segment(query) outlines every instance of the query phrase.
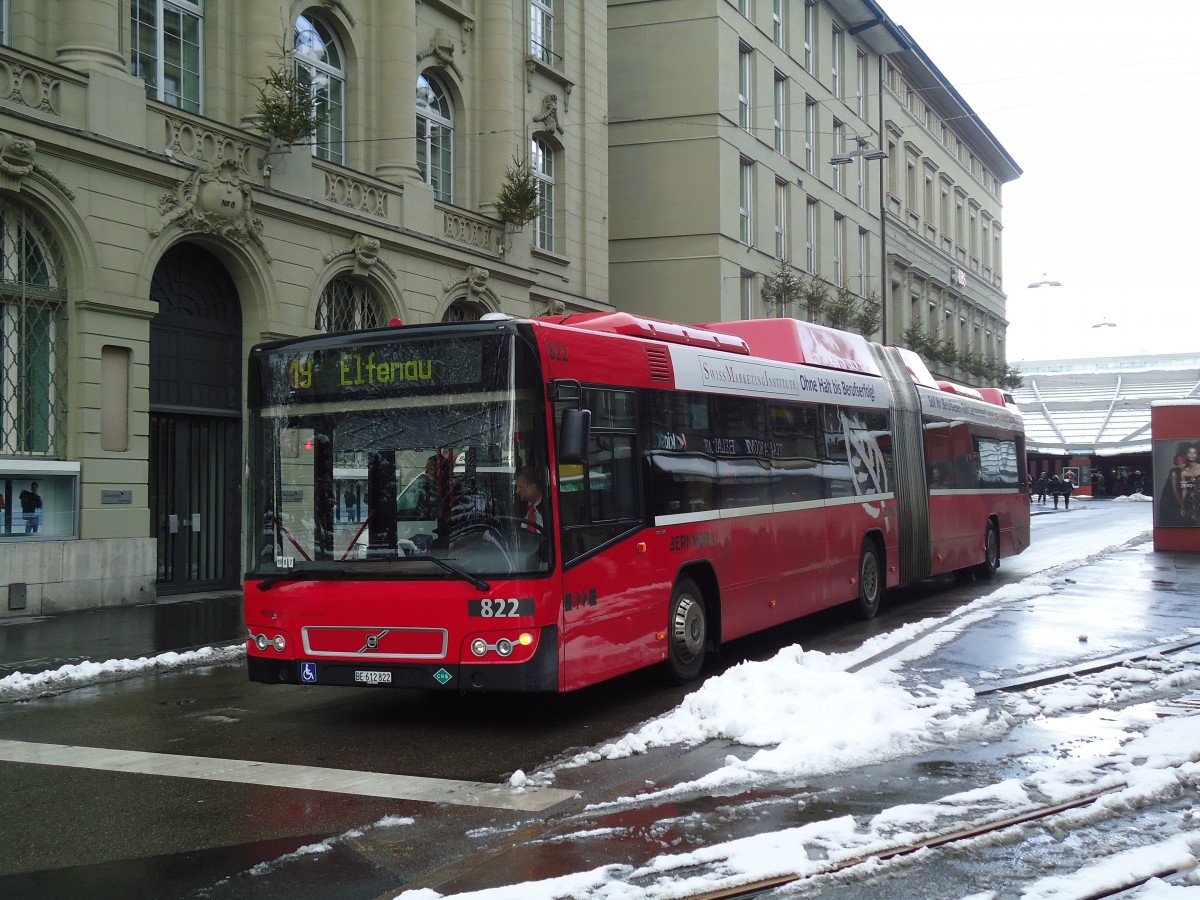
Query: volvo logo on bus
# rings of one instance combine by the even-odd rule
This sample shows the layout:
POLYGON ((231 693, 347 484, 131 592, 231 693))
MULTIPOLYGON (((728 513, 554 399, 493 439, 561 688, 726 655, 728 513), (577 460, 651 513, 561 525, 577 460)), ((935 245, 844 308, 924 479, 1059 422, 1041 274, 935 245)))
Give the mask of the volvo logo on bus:
POLYGON ((357 652, 361 654, 369 652, 378 651, 381 640, 389 633, 389 629, 385 629, 377 634, 371 634, 366 637, 364 646, 357 652))

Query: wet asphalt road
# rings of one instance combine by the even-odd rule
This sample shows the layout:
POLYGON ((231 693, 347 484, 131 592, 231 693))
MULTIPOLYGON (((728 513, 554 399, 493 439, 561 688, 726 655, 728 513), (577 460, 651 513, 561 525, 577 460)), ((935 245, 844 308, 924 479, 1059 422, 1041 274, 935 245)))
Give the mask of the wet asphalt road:
MULTIPOLYGON (((463 859, 486 860, 494 837, 524 823, 534 831, 548 827, 546 817, 491 810, 117 772, 0 762, 6 786, 0 797, 0 896, 236 897, 376 897, 411 883, 470 885, 474 868, 463 859), (343 838, 320 857, 271 863, 304 846, 377 822, 385 816, 413 817, 418 827, 375 829, 343 838)), ((251 685, 237 665, 133 679, 72 691, 57 697, 0 706, 0 739, 418 775, 497 783, 519 768, 529 772, 592 745, 619 737, 641 722, 677 705, 687 691, 665 685, 658 672, 647 671, 564 697, 470 697, 251 685)), ((748 658, 766 658, 794 641, 830 654, 852 649, 869 637, 914 621, 948 614, 997 586, 1076 558, 1088 548, 1117 545, 1149 528, 1150 504, 1097 503, 1034 518, 1034 548, 1004 563, 994 583, 939 582, 894 595, 876 620, 860 623, 839 609, 728 646, 709 673, 748 658)), ((586 783, 558 783, 602 797, 647 780, 664 781, 704 765, 706 753, 729 752, 718 747, 689 754, 666 751, 585 772, 586 783)), ((1068 642, 1046 638, 1048 628, 1074 639, 1078 624, 1067 618, 1040 623, 1027 634, 981 634, 979 645, 953 664, 977 673, 997 640, 1007 640, 1024 665, 1049 665, 1068 642)), ((546 846, 517 866, 527 879, 561 864, 575 870, 592 864, 585 854, 559 859, 546 846)), ((1144 640, 1147 621, 1115 616, 1109 641, 1144 640)), ((1096 585, 1083 604, 1124 596, 1115 574, 1096 585)), ((663 816, 659 809, 627 812, 630 817, 663 816)), ((715 813, 723 802, 712 797, 703 804, 715 813)))

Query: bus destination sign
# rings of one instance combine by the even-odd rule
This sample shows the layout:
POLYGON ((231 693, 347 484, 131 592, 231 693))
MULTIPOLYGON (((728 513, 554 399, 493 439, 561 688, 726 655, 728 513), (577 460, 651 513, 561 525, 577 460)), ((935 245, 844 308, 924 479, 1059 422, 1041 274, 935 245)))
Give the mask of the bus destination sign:
POLYGON ((493 357, 499 348, 477 339, 409 342, 279 353, 273 359, 277 371, 285 371, 288 392, 294 399, 384 394, 392 395, 476 384, 481 380, 485 347, 493 357))

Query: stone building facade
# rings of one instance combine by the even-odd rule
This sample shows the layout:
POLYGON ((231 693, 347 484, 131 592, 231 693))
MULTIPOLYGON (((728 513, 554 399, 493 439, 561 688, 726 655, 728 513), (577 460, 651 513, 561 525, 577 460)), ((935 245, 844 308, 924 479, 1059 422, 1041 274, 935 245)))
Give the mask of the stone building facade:
POLYGON ((477 318, 490 310, 526 316, 550 311, 608 309, 608 264, 606 144, 605 12, 603 5, 491 0, 326 0, 245 3, 239 0, 3 0, 0 4, 0 248, 0 491, 6 502, 0 532, 1 615, 144 601, 165 594, 234 587, 241 582, 244 364, 250 347, 265 340, 364 326, 477 318), (256 127, 257 86, 278 65, 303 67, 318 107, 328 114, 313 139, 284 147, 256 127), (545 204, 544 214, 516 234, 495 216, 495 198, 515 160, 531 161, 545 204))
MULTIPOLYGON (((778 315, 761 296, 764 280, 784 258, 795 271, 882 307, 876 338, 899 344, 912 324, 960 350, 1003 361, 1005 326, 1001 252, 1001 186, 1019 176, 1020 168, 907 32, 872 0, 677 0, 609 0, 609 65, 612 295, 619 305, 645 304, 666 318, 697 322, 778 315)), ((980 384, 968 371, 931 360, 938 375, 980 384)), ((784 314, 809 317, 799 303, 784 314)))

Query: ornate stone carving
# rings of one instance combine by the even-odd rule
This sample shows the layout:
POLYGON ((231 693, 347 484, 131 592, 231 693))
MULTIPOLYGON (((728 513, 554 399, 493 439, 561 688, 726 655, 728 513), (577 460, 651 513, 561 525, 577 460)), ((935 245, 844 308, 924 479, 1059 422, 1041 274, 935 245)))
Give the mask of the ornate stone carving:
POLYGON ((355 275, 366 276, 376 265, 394 279, 396 275, 395 271, 385 262, 378 257, 380 243, 378 239, 359 233, 354 236, 351 245, 328 253, 324 258, 327 264, 341 257, 348 256, 353 256, 355 261, 353 270, 355 275))
POLYGON ((487 288, 487 283, 491 271, 472 265, 468 267, 466 281, 469 295, 473 295, 483 293, 487 288))
POLYGON ((533 116, 534 123, 541 124, 546 130, 562 135, 564 131, 560 123, 558 115, 558 98, 556 94, 548 94, 543 97, 541 114, 533 116))
POLYGON ((60 116, 59 101, 62 80, 51 72, 9 59, 0 59, 0 98, 39 111, 60 116))
POLYGON ((489 309, 498 309, 496 298, 487 285, 491 271, 469 264, 465 277, 453 283, 446 292, 446 296, 453 296, 461 292, 462 296, 456 302, 466 301, 472 304, 478 304, 489 309))
POLYGON ((501 232, 490 223, 480 218, 475 218, 461 212, 453 212, 442 208, 443 220, 443 236, 453 242, 495 253, 501 232))
POLYGON ((31 139, 0 131, 0 187, 15 191, 20 190, 21 184, 28 175, 36 172, 38 176, 54 185, 61 193, 71 200, 75 200, 75 195, 58 177, 35 160, 36 143, 31 139))
POLYGON ((380 218, 387 219, 387 191, 363 181, 349 177, 338 172, 326 171, 324 176, 325 186, 325 201, 340 205, 358 212, 364 213, 380 218))
POLYGON ((423 60, 433 56, 440 66, 449 70, 461 81, 463 76, 454 61, 455 48, 453 40, 443 29, 438 28, 435 32, 428 49, 418 52, 416 61, 419 66, 423 60))
POLYGON ((183 230, 216 235, 235 242, 251 242, 270 260, 270 255, 261 237, 263 222, 253 216, 250 185, 241 180, 241 161, 228 159, 217 164, 203 163, 187 178, 179 182, 174 192, 163 195, 159 203, 162 220, 148 230, 155 238, 171 225, 177 224, 183 230))
POLYGON ((0 173, 6 181, 17 184, 35 169, 34 155, 36 150, 36 143, 30 139, 0 132, 0 173))
POLYGON ((171 158, 198 163, 217 164, 226 160, 237 160, 242 175, 247 174, 246 161, 249 157, 251 147, 248 143, 233 136, 182 118, 167 115, 165 119, 166 131, 164 153, 171 158))

